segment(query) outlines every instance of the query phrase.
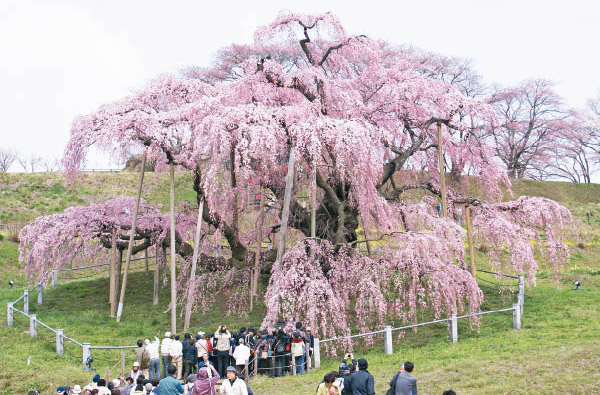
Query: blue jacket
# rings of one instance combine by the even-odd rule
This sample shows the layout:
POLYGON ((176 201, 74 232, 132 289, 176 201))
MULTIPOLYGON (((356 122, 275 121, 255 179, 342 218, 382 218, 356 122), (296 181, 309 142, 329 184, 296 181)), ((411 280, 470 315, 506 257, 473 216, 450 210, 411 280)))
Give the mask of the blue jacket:
POLYGON ((184 393, 184 389, 180 382, 172 376, 168 375, 167 377, 159 381, 160 393, 162 395, 178 395, 184 393))

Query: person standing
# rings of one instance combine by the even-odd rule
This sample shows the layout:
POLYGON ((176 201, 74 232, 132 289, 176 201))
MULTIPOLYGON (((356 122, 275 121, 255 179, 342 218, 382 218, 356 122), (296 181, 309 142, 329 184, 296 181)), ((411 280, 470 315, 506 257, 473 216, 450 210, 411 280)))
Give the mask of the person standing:
POLYGON ((296 373, 304 373, 304 368, 306 351, 306 347, 304 339, 300 332, 296 331, 293 335, 291 345, 291 349, 292 359, 293 357, 295 362, 296 368, 296 373))
POLYGON ((205 332, 199 331, 196 337, 195 347, 196 345, 198 360, 198 364, 202 360, 204 355, 208 355, 209 353, 209 349, 207 340, 205 338, 205 332))
POLYGON ((244 338, 239 336, 238 341, 238 345, 235 349, 233 354, 233 358, 235 359, 236 366, 238 374, 242 375, 246 366, 249 361, 250 357, 250 351, 249 347, 245 345, 244 338))
MULTIPOLYGON (((350 378, 347 382, 352 395, 375 395, 374 384, 374 379, 372 375, 368 372, 368 363, 366 359, 362 358, 358 360, 358 368, 359 370, 351 374, 350 378)), ((346 379, 345 384, 346 386, 346 379)))
POLYGON ((175 377, 177 370, 176 366, 170 364, 167 369, 168 376, 161 380, 160 379, 159 385, 160 391, 160 395, 178 395, 184 393, 184 389, 180 382, 175 377))
POLYGON ((167 331, 161 343, 160 349, 160 353, 162 361, 162 372, 161 377, 164 378, 167 376, 167 367, 172 363, 171 359, 170 350, 171 343, 172 341, 171 336, 171 332, 167 331))
POLYGON ((217 369, 221 377, 224 377, 226 368, 229 364, 228 362, 230 354, 231 344, 231 333, 227 329, 226 325, 221 325, 217 331, 214 335, 216 342, 217 365, 217 369))
POLYGON ((182 344, 183 362, 184 366, 182 378, 186 379, 190 374, 194 373, 195 368, 198 360, 197 355, 197 351, 194 340, 189 333, 186 333, 184 339, 183 346, 182 344))
POLYGON ((160 340, 155 335, 154 341, 150 342, 148 338, 145 341, 146 352, 147 351, 150 359, 149 376, 148 378, 151 380, 155 378, 160 378, 160 357, 159 352, 160 340))
POLYGON ((286 348, 288 344, 288 338, 282 327, 279 327, 277 334, 274 341, 273 350, 275 355, 274 360, 274 376, 277 377, 283 376, 284 371, 285 367, 285 361, 287 352, 288 352, 286 348))
POLYGON ((144 376, 148 378, 148 372, 150 364, 150 359, 148 354, 145 348, 144 341, 140 339, 137 342, 137 348, 135 348, 136 359, 144 376))
POLYGON ((248 395, 247 387, 245 381, 237 377, 236 372, 236 368, 232 366, 228 366, 226 370, 226 379, 222 382, 221 387, 218 392, 223 395, 248 395))
POLYGON ((400 365, 399 372, 394 376, 390 382, 390 387, 394 390, 393 395, 417 395, 417 380, 411 373, 414 368, 414 363, 407 361, 400 365))
POLYGON ((171 355, 172 359, 172 363, 176 368, 177 375, 176 376, 177 379, 180 380, 182 376, 182 354, 183 356, 182 349, 182 344, 179 340, 180 338, 177 334, 173 340, 172 339, 170 350, 171 355))

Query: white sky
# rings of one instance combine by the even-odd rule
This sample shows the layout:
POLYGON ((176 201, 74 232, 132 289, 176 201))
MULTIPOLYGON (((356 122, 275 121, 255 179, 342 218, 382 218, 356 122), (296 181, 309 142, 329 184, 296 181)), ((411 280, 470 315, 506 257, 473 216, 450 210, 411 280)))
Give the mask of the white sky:
MULTIPOLYGON (((60 157, 68 138, 71 122, 75 116, 92 112, 102 103, 121 98, 160 73, 171 72, 188 65, 207 65, 218 49, 233 42, 251 42, 255 27, 271 22, 282 8, 303 13, 335 12, 350 34, 362 34, 396 43, 406 43, 445 54, 472 58, 477 71, 490 83, 513 84, 525 79, 541 77, 555 80, 559 91, 570 106, 580 107, 600 89, 600 53, 597 41, 600 37, 600 3, 593 1, 520 0, 388 1, 238 1, 70 0, 2 0, 0 6, 0 111, 2 122, 0 129, 0 146, 8 146, 26 154, 34 153, 46 157, 60 157)), ((108 162, 96 159, 88 163, 88 167, 106 167, 108 162)))

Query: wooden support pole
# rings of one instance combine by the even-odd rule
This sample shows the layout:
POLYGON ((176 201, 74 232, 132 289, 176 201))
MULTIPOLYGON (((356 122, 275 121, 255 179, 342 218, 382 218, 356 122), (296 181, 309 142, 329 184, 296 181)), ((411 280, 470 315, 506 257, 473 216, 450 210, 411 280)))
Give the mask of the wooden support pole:
POLYGON ((155 265, 154 272, 153 293, 153 305, 158 305, 159 301, 159 250, 158 246, 155 246, 155 265))
POLYGON ((286 183, 283 206, 280 230, 279 231, 279 237, 277 255, 277 260, 281 261, 285 248, 286 235, 289 216, 289 211, 294 179, 295 157, 296 146, 292 146, 289 159, 288 170, 286 177, 286 183))
POLYGON ((295 356, 292 353, 291 358, 291 363, 292 375, 295 376, 297 375, 296 368, 295 356))
POLYGON ((174 182, 174 169, 175 165, 172 161, 170 164, 170 254, 171 258, 170 263, 170 288, 171 298, 170 302, 171 314, 171 333, 177 333, 176 328, 176 265, 175 224, 175 205, 174 182))
POLYGON ((248 385, 249 379, 249 371, 248 373, 249 365, 248 360, 245 361, 244 376, 244 380, 246 384, 247 385, 248 385))
POLYGON ((109 294, 110 312, 110 316, 114 317, 116 313, 116 305, 115 300, 116 286, 115 281, 117 261, 116 234, 115 232, 112 237, 111 260, 109 268, 109 294))
POLYGON ((474 279, 475 277, 475 271, 474 250, 472 234, 471 212, 469 204, 467 205, 465 211, 467 231, 467 234, 469 253, 470 271, 474 279))
POLYGON ((316 238, 316 212, 317 200, 316 193, 317 189, 316 184, 316 174, 317 170, 313 163, 311 178, 311 182, 310 195, 311 199, 310 203, 311 207, 311 238, 316 238))
POLYGON ((200 240, 202 221, 202 216, 204 204, 204 200, 202 197, 198 208, 197 224, 195 236, 194 241, 194 245, 192 261, 191 270, 189 281, 188 292, 186 304, 186 308, 184 324, 184 333, 189 327, 191 315, 192 304, 191 297, 193 293, 193 288, 195 280, 200 240))
POLYGON ((125 378, 125 352, 123 349, 121 352, 121 377, 124 378, 125 378))
POLYGON ((107 383, 108 382, 110 381, 110 369, 108 366, 106 369, 106 375, 105 379, 107 383))
POLYGON ((250 292, 250 311, 252 311, 254 307, 254 303, 258 296, 258 285, 260 277, 260 262, 262 243, 262 233, 264 222, 264 207, 265 197, 263 193, 263 189, 260 187, 260 192, 259 213, 257 218, 256 233, 256 244, 257 242, 255 257, 255 261, 254 268, 252 274, 252 280, 250 292))
POLYGON ((439 168, 441 187, 441 216, 445 218, 447 215, 447 199, 445 177, 445 164, 443 147, 442 130, 441 123, 438 122, 437 125, 438 138, 439 168))
POLYGON ((42 284, 40 283, 38 283, 38 285, 37 292, 38 290, 37 297, 37 302, 38 306, 43 304, 43 291, 42 284))
POLYGON ((142 159, 140 174, 137 193, 136 203, 133 215, 132 224, 127 252, 126 256, 125 267, 117 312, 117 316, 116 321, 120 323, 126 290, 129 267, 134 243, 135 233, 137 222, 137 218, 143 183, 146 160, 146 153, 144 152, 142 159))
POLYGON ((149 260, 148 255, 148 251, 147 247, 144 251, 145 267, 145 273, 147 277, 149 274, 149 260))

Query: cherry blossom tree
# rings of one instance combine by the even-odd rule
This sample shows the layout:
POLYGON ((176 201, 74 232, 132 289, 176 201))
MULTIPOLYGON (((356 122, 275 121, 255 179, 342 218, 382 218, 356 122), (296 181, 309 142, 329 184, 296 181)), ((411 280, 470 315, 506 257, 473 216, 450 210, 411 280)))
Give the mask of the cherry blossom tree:
POLYGON ((498 126, 490 129, 491 138, 493 139, 497 156, 503 161, 511 178, 524 178, 529 170, 542 168, 549 163, 548 159, 555 142, 559 140, 569 114, 564 107, 561 97, 554 91, 553 85, 550 81, 538 79, 526 81, 515 87, 505 88, 498 88, 491 96, 489 100, 497 111, 499 122, 498 126))
MULTIPOLYGON (((506 173, 493 157, 497 148, 479 135, 484 128, 500 128, 494 108, 475 95, 476 80, 470 68, 442 58, 419 63, 414 52, 363 36, 348 34, 334 14, 306 15, 283 13, 272 23, 256 30, 253 45, 233 45, 219 52, 216 63, 210 68, 188 68, 178 75, 159 77, 134 96, 101 107, 96 113, 75 119, 64 160, 66 170, 75 175, 90 145, 95 144, 117 155, 143 150, 156 160, 157 169, 169 162, 194 173, 194 189, 205 210, 201 215, 215 233, 214 244, 218 246, 223 236, 230 251, 223 257, 206 238, 199 264, 201 273, 189 286, 194 291, 181 296, 180 302, 194 300, 220 284, 204 274, 209 268, 222 275, 223 284, 244 284, 255 257, 251 244, 291 226, 290 246, 280 260, 274 253, 261 254, 261 269, 269 276, 264 327, 279 319, 290 320, 302 319, 324 335, 347 334, 352 326, 364 328, 383 324, 384 320, 415 321, 419 309, 428 309, 437 317, 461 311, 478 311, 483 296, 464 264, 464 231, 451 220, 439 217, 434 208, 441 195, 438 148, 441 144, 456 176, 472 174, 486 199, 477 199, 453 189, 447 192, 451 213, 466 203, 480 208, 482 218, 499 213, 514 213, 504 221, 477 221, 477 225, 490 243, 505 243, 499 236, 508 229, 514 231, 508 247, 516 258, 498 261, 505 269, 534 274, 538 263, 516 250, 537 237, 535 231, 553 232, 548 255, 559 266, 566 258, 562 236, 568 224, 567 212, 557 205, 557 215, 541 217, 548 204, 501 204, 501 185, 511 186, 506 173), (360 252, 359 223, 375 238, 382 240, 382 247, 368 257, 360 252), (274 206, 260 222, 251 196, 266 190, 274 206), (286 187, 292 187, 288 224, 282 224, 286 187), (421 203, 411 204, 407 194, 416 189, 426 194, 421 203), (315 235, 311 232, 312 212, 316 218, 315 235), (244 222, 263 223, 251 229, 244 222), (309 205, 300 196, 309 193, 309 205)), ((190 269, 189 254, 180 270, 179 280, 184 283, 190 269)))

